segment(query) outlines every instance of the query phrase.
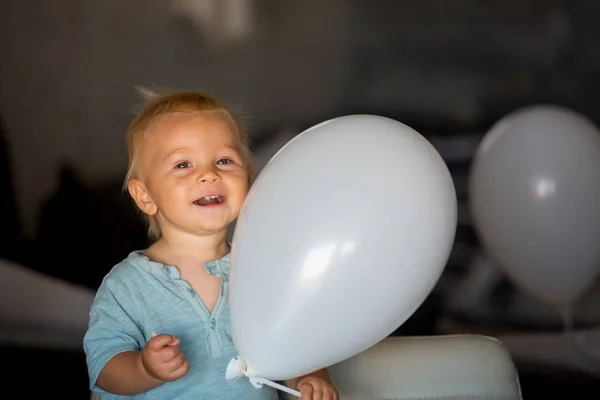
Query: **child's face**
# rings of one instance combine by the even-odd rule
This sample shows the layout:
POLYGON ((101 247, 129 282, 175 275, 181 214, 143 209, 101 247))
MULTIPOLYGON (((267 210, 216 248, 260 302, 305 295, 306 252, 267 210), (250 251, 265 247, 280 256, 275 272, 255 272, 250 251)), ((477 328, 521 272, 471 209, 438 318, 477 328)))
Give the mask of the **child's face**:
POLYGON ((248 189, 248 176, 246 168, 236 146, 236 136, 223 117, 216 114, 188 113, 171 113, 160 116, 150 124, 140 144, 139 153, 139 180, 133 184, 139 186, 139 195, 133 194, 139 207, 148 214, 155 215, 164 236, 170 231, 204 236, 223 231, 238 217, 248 189))

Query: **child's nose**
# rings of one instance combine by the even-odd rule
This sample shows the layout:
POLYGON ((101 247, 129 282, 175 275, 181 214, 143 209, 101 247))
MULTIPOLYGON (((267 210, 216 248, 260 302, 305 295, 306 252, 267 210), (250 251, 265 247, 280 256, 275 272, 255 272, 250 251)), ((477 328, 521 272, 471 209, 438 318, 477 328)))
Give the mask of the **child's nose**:
POLYGON ((214 169, 210 168, 202 172, 199 176, 199 178, 200 182, 205 183, 212 183, 218 181, 220 178, 219 174, 214 169))

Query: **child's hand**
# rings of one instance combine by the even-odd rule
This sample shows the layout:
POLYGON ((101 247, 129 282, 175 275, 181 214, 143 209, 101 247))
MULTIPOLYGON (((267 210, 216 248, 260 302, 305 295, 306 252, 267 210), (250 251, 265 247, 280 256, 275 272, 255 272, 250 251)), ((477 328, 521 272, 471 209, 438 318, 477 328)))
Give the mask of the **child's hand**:
POLYGON ((184 376, 189 371, 189 365, 184 355, 179 349, 180 339, 170 335, 162 334, 153 337, 147 342, 142 351, 142 363, 145 370, 150 376, 163 382, 174 381, 184 376))
POLYGON ((331 383, 321 377, 313 376, 307 376, 298 383, 298 390, 300 391, 302 400, 338 400, 338 393, 331 383))

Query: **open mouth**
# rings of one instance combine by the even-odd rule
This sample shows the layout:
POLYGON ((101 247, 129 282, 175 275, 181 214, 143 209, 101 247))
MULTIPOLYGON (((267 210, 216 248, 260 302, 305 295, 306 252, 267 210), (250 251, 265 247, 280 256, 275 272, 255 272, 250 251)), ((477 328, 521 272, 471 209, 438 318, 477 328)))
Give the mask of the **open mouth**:
POLYGON ((202 197, 193 202, 195 203, 194 204, 201 206, 205 206, 216 205, 221 203, 225 201, 224 197, 220 195, 208 195, 203 197, 202 197))

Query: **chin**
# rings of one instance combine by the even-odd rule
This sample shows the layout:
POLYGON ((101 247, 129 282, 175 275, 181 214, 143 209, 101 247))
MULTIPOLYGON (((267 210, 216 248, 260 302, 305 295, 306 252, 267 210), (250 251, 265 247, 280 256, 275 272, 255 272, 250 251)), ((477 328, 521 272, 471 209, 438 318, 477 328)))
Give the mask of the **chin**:
POLYGON ((228 230, 230 223, 228 222, 226 223, 204 223, 200 224, 195 228, 206 235, 207 231, 208 233, 215 234, 220 233, 224 231, 226 232, 228 230))

